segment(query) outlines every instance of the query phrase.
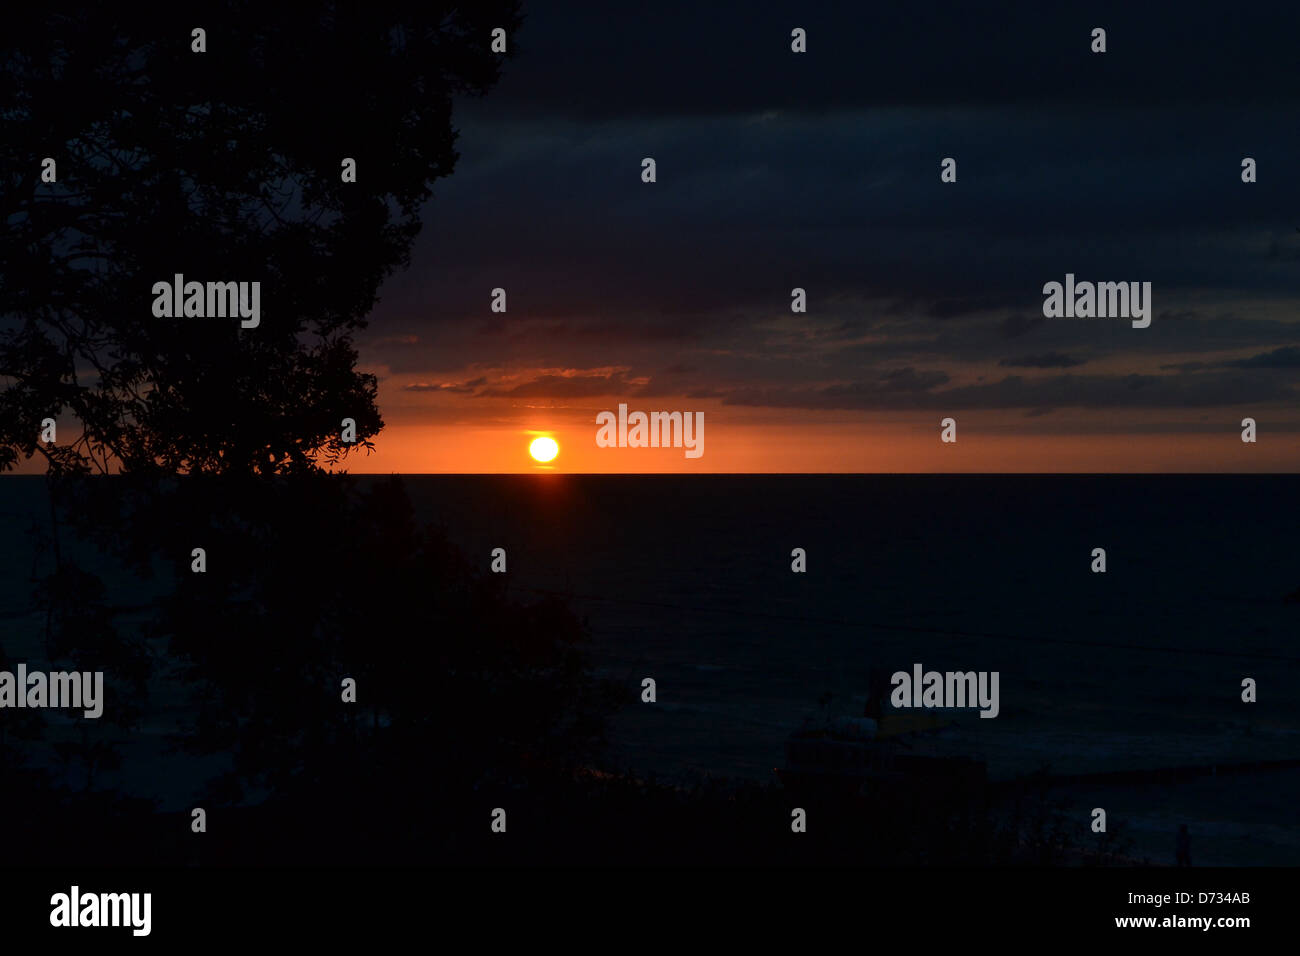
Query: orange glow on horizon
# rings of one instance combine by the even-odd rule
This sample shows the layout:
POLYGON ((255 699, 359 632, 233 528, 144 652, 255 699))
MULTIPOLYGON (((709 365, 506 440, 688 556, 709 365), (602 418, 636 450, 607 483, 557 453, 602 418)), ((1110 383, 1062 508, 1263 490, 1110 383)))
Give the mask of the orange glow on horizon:
POLYGON ((349 456, 341 468, 352 473, 461 474, 587 473, 622 474, 673 473, 1060 473, 1295 472, 1298 464, 1293 442, 1282 441, 1263 446, 1242 443, 1236 431, 1225 428, 1222 433, 1074 434, 1017 434, 968 423, 957 444, 940 444, 937 423, 852 424, 847 422, 810 425, 731 423, 713 425, 703 457, 687 459, 680 448, 602 448, 595 445, 595 427, 584 422, 578 426, 532 431, 528 446, 541 437, 551 438, 564 452, 543 465, 534 456, 520 457, 519 427, 498 426, 390 424, 376 437, 374 454, 349 456))

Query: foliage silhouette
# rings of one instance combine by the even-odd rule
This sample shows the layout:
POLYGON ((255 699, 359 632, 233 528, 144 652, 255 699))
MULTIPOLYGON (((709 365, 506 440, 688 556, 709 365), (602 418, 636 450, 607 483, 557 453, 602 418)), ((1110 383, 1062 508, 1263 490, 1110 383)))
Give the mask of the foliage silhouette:
POLYGON ((351 333, 363 326, 384 279, 407 260, 432 183, 455 168, 452 96, 484 93, 497 80, 501 57, 487 49, 491 27, 517 28, 521 19, 513 2, 398 4, 377 8, 332 3, 313 12, 236 1, 217 4, 196 15, 173 5, 95 3, 14 9, 0 49, 0 205, 8 221, 0 261, 0 373, 13 383, 0 396, 0 468, 40 453, 54 471, 160 470, 166 473, 289 473, 350 450, 337 439, 343 417, 355 418, 361 445, 380 430, 375 377, 358 371, 351 333), (154 318, 151 287, 180 273, 198 281, 262 281, 262 319, 257 329, 241 329, 236 320, 154 318), (37 441, 43 417, 72 415, 81 430, 77 440, 51 447, 37 441), (206 29, 207 53, 191 52, 191 29, 206 29), (41 159, 57 161, 57 183, 41 182, 41 159), (357 182, 342 183, 341 161, 357 159, 357 182))
MULTIPOLYGON (((598 744, 606 698, 584 668, 581 627, 567 607, 513 603, 436 533, 416 528, 400 482, 360 491, 346 476, 323 474, 380 432, 376 376, 360 371, 353 341, 390 273, 406 265, 433 183, 455 167, 452 97, 487 93, 503 59, 489 50, 490 30, 521 26, 516 2, 472 4, 327 5, 311 12, 226 1, 196 16, 171 5, 89 3, 13 11, 0 50, 0 200, 7 222, 0 258, 0 471, 40 455, 49 480, 51 524, 40 532, 51 563, 32 594, 45 619, 45 657, 110 675, 109 714, 129 728, 152 702, 152 721, 176 724, 176 699, 190 694, 194 708, 176 740, 184 750, 228 759, 205 796, 216 803, 294 800, 301 819, 335 822, 343 805, 372 820, 403 790, 427 796, 430 756, 441 788, 462 791, 535 768, 564 773, 598 744), (241 329, 238 319, 160 318, 152 314, 153 284, 180 274, 197 281, 261 282, 261 324, 241 329), (144 623, 125 627, 99 573, 107 562, 133 571, 142 585, 144 623), (39 440, 43 419, 56 417, 73 438, 49 445, 39 440), (358 704, 339 700, 344 676, 358 680, 358 704), (192 548, 207 549, 208 571, 190 572, 192 548), (340 441, 342 419, 355 420, 357 445, 340 441), (190 49, 194 27, 206 30, 207 52, 190 49), (356 160, 357 182, 342 182, 343 159, 356 160), (57 161, 55 183, 40 178, 45 156, 57 161)), ((91 858, 131 843, 174 855, 178 846, 143 805, 97 787, 96 778, 122 764, 119 741, 93 720, 74 734, 48 735, 40 715, 24 712, 0 729, 4 774, 28 785, 6 794, 4 812, 55 825, 74 792, 48 767, 85 765, 77 829, 91 858), (28 761, 43 734, 53 754, 28 761)), ((160 792, 173 805, 188 795, 179 781, 160 792)), ((26 849, 40 858, 39 836, 26 849)))

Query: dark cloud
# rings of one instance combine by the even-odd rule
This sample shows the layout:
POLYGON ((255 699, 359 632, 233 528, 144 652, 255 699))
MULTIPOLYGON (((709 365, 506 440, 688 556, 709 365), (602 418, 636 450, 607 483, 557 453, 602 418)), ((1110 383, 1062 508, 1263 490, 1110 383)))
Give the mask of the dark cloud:
POLYGON ((1225 367, 1273 369, 1300 369, 1300 348, 1289 346, 1280 348, 1244 359, 1223 363, 1225 367))
POLYGON ((1001 300, 984 296, 971 298, 941 300, 932 304, 927 311, 928 316, 938 319, 948 319, 975 313, 984 312, 1004 304, 1001 300))
POLYGON ((404 391, 417 392, 444 392, 458 394, 471 394, 479 387, 485 384, 487 380, 485 377, 481 377, 459 384, 433 383, 415 383, 404 386, 404 391))
POLYGON ((924 17, 908 4, 856 4, 811 0, 792 5, 718 0, 705 4, 684 0, 660 0, 653 5, 549 1, 529 6, 495 105, 523 116, 554 112, 589 119, 728 113, 784 108, 818 111, 909 105, 1129 103, 1135 96, 1158 103, 1197 102, 1218 97, 1237 102, 1300 102, 1300 79, 1294 69, 1294 38, 1300 34, 1300 14, 1292 4, 1258 4, 1231 16, 1221 4, 1156 2, 1138 4, 1095 0, 1085 6, 1012 0, 991 8, 949 1, 926 5, 924 17), (1089 51, 1092 26, 1105 25, 1109 51, 1099 56, 1089 51), (792 54, 789 35, 795 25, 807 31, 808 53, 792 54))
POLYGON ((1032 315, 1014 314, 1003 320, 1000 327, 1002 335, 1007 338, 1019 337, 1040 326, 1046 321, 1043 315, 1032 315))
POLYGON ((990 10, 942 3, 922 19, 907 7, 668 3, 664 6, 543 4, 529 9, 499 90, 456 106, 461 162, 432 199, 411 269, 386 284, 361 356, 422 391, 540 399, 615 394, 720 398, 730 403, 818 409, 997 408, 1191 408, 1293 397, 1278 370, 1295 368, 1300 322, 1293 321, 1300 180, 1285 173, 1300 150, 1300 72, 1292 69, 1300 8, 1258 10, 1232 20, 1210 5, 1090 5, 1085 14, 1035 2, 990 10), (1041 288, 1069 272, 1094 280, 1153 282, 1153 327, 1044 319, 1041 288), (1066 369, 1103 361, 1136 376, 1000 377, 999 368, 1066 369), (579 374, 460 382, 476 369, 586 369, 579 374), (1108 29, 1110 52, 1088 53, 1092 25, 1108 29), (789 30, 806 27, 810 53, 789 53, 789 30), (1259 183, 1240 182, 1243 155, 1259 159, 1259 183), (958 182, 939 182, 939 161, 958 159, 958 182), (489 313, 490 291, 507 289, 509 312, 489 313), (640 160, 656 157, 658 182, 640 182, 640 160), (807 290, 808 313, 790 313, 793 287, 807 290))
POLYGON ((947 383, 950 377, 942 371, 920 371, 910 367, 891 371, 874 381, 830 384, 819 388, 738 388, 725 393, 723 404, 792 408, 827 409, 913 407, 916 403, 914 396, 947 383))
POLYGON ((880 388, 878 383, 861 383, 809 389, 737 389, 728 394, 723 404, 807 409, 908 410, 955 410, 986 408, 1016 408, 1035 409, 1074 407, 1098 409, 1211 407, 1296 400, 1296 391, 1280 383, 1235 375, 1222 375, 1194 382, 1183 376, 1132 375, 1120 376, 1085 376, 1067 375, 1032 380, 1013 375, 993 383, 960 386, 943 390, 915 390, 902 393, 880 388))
POLYGON ((1039 354, 1003 359, 999 362, 999 366, 1012 367, 1049 368, 1065 368, 1078 366, 1086 363, 1087 359, 1077 358, 1059 352, 1049 352, 1039 354))
MULTIPOLYGON (((940 371, 932 371, 918 372, 915 368, 908 367, 888 372, 876 385, 881 392, 912 392, 928 390, 947 383, 951 379, 947 373, 940 371)), ((828 391, 833 391, 840 386, 832 386, 828 391)))
POLYGON ((1295 266, 1266 256, 1269 236, 1295 228, 1278 211, 1300 208, 1300 178, 1280 177, 1246 187, 1222 156, 1224 141, 1267 138, 1259 153, 1300 156, 1300 134, 1258 106, 1252 114, 1212 109, 1151 115, 1134 109, 1075 118, 1010 112, 808 116, 794 111, 763 122, 741 115, 708 122, 684 118, 641 128, 631 122, 584 125, 571 120, 508 123, 489 111, 489 98, 462 130, 460 166, 440 190, 414 258, 438 267, 411 271, 390 284, 376 319, 377 334, 426 333, 378 325, 395 311, 420 316, 423 324, 485 317, 491 288, 507 288, 510 309, 495 328, 541 318, 570 322, 572 335, 697 340, 726 315, 788 312, 792 287, 807 289, 810 314, 824 314, 844 298, 897 302, 899 310, 944 320, 996 309, 1031 315, 1041 308, 1041 285, 1070 271, 1082 276, 1153 281, 1162 315, 1179 289, 1231 288, 1244 295, 1294 289, 1295 266), (953 138, 962 144, 959 183, 940 185, 936 152, 953 138), (638 162, 646 154, 659 160, 659 182, 640 183, 638 162))
POLYGON ((1285 370, 1300 369, 1300 347, 1286 346, 1245 358, 1212 362, 1202 361, 1192 361, 1162 365, 1161 369, 1176 370, 1183 372, 1196 372, 1212 369, 1237 368, 1248 369, 1280 369, 1285 370))
POLYGON ((529 381, 507 388, 486 388, 478 394, 483 397, 546 398, 578 398, 630 392, 635 386, 625 380, 624 373, 615 371, 607 374, 576 374, 571 376, 551 374, 541 375, 529 381))

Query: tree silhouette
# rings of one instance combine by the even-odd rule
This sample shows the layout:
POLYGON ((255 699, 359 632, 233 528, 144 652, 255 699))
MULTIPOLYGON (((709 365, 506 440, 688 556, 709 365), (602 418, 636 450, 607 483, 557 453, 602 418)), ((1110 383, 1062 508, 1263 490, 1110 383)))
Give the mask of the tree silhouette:
MULTIPOLYGON (((47 657, 109 672, 111 712, 128 726, 141 714, 147 685, 170 700, 183 690, 194 701, 175 740, 183 749, 228 760, 206 795, 220 805, 265 798, 304 824, 297 850, 319 843, 319 823, 339 830, 344 806, 366 828, 407 825, 387 812, 397 802, 450 801, 524 773, 565 774, 597 746, 609 700, 585 670, 582 626, 562 603, 516 603, 434 531, 417 528, 400 482, 365 488, 321 469, 368 445, 381 428, 374 376, 358 371, 354 340, 388 275, 406 265, 433 183, 455 168, 452 97, 485 93, 497 79, 501 58, 489 50, 490 31, 521 25, 515 2, 326 5, 311 14, 243 2, 220 3, 196 17, 171 5, 84 4, 14 11, 0 44, 0 204, 8 223, 0 259, 0 471, 39 454, 46 462, 51 501, 51 569, 35 584, 35 605, 45 612, 47 657), (261 282, 261 322, 245 329, 236 318, 161 318, 153 315, 153 285, 179 274, 196 281, 261 282), (153 588, 143 626, 121 626, 97 566, 82 567, 64 537, 92 543, 153 588), (45 418, 74 423, 71 440, 40 441, 45 418), (344 676, 358 680, 358 704, 339 700, 344 676), (356 446, 340 440, 344 417, 356 421, 356 446), (205 573, 190 570, 195 546, 209 555, 205 573), (194 28, 206 30, 206 53, 191 50, 194 28), (343 160, 356 160, 356 182, 342 181, 343 160), (55 182, 41 179, 45 157, 55 160, 55 182)), ((2 808, 50 828, 67 824, 71 797, 22 759, 43 730, 26 719, 0 740, 5 778, 28 781, 2 808)), ((125 822, 117 796, 77 803, 78 832, 107 855, 111 839, 177 852, 152 816, 125 822)), ((50 743, 66 767, 84 764, 86 787, 121 760, 114 740, 98 723, 50 743)), ((287 854, 293 842, 278 824, 270 828, 287 854)))
POLYGON ((452 96, 484 93, 497 79, 501 57, 488 49, 491 28, 516 29, 521 19, 513 2, 325 6, 312 15, 242 1, 206 7, 201 21, 175 5, 94 3, 14 10, 1 43, 0 201, 8 226, 0 259, 0 374, 12 383, 0 396, 0 468, 39 453, 56 472, 161 470, 168 473, 289 473, 350 450, 338 440, 342 418, 354 418, 361 446, 380 429, 373 376, 358 372, 351 334, 363 325, 385 277, 405 263, 433 182, 451 173, 455 163, 452 96), (237 321, 154 317, 151 287, 179 273, 200 281, 261 281, 263 317, 257 329, 241 329, 237 321), (42 418, 73 415, 81 430, 76 441, 50 446, 38 441, 42 418), (56 183, 41 182, 44 157, 56 160, 56 183), (192 29, 205 29, 207 52, 192 52, 192 29), (341 181, 344 158, 357 162, 357 182, 341 181))

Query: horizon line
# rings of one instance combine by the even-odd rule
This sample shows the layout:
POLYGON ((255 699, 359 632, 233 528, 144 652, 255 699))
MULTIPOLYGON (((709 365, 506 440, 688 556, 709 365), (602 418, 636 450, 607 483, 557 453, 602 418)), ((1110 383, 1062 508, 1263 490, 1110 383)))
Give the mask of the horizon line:
MULTIPOLYGON (((627 478, 770 478, 920 477, 968 478, 975 477, 1105 477, 1109 478, 1170 477, 1300 477, 1300 472, 1215 471, 1207 472, 969 472, 610 472, 368 472, 330 471, 322 469, 317 474, 339 477, 443 477, 525 477, 548 478, 576 477, 627 478)), ((162 477, 183 478, 264 477, 269 479, 291 477, 277 474, 256 476, 239 473, 206 473, 194 474, 170 473, 162 477)), ((7 473, 0 473, 0 479, 38 479, 50 477, 47 473, 7 473)), ((120 473, 89 473, 78 477, 97 478, 114 478, 125 477, 120 473)))

